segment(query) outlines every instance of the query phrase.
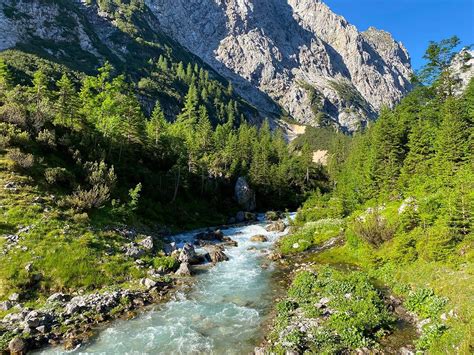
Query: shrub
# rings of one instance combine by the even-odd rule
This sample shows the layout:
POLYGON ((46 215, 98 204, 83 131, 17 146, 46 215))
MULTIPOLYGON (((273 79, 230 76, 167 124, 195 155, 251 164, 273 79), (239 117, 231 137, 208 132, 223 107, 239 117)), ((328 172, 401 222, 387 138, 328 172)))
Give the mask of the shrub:
POLYGON ((104 185, 95 186, 88 190, 79 189, 74 192, 73 195, 66 197, 66 204, 75 210, 81 212, 90 210, 94 208, 98 208, 102 206, 109 200, 110 196, 110 191, 108 187, 104 185))
POLYGON ((32 154, 22 152, 17 148, 10 150, 7 155, 8 158, 13 161, 14 165, 14 168, 17 169, 23 170, 32 168, 34 164, 34 158, 32 154))
POLYGON ((370 213, 364 218, 357 218, 353 225, 354 232, 360 237, 376 248, 380 247, 384 242, 391 240, 394 236, 397 230, 398 226, 394 223, 389 223, 376 209, 374 212, 370 213))
POLYGON ((92 186, 96 186, 103 185, 107 187, 111 192, 116 184, 117 177, 114 170, 113 166, 108 168, 104 161, 99 162, 86 162, 84 165, 87 175, 87 179, 88 183, 92 186))
POLYGON ((75 223, 80 224, 87 224, 89 221, 89 217, 87 213, 77 213, 79 214, 74 214, 72 218, 75 223))
POLYGON ((53 131, 45 129, 41 131, 40 131, 37 136, 37 141, 44 146, 50 148, 56 148, 56 137, 54 131, 53 131))
POLYGON ((44 173, 46 181, 51 185, 68 183, 69 182, 71 178, 71 174, 67 171, 67 169, 59 167, 54 167, 56 168, 47 168, 44 173))
POLYGON ((172 271, 176 270, 179 266, 179 263, 177 259, 173 257, 169 256, 165 256, 161 257, 155 257, 153 260, 153 266, 157 269, 161 267, 165 271, 172 271))

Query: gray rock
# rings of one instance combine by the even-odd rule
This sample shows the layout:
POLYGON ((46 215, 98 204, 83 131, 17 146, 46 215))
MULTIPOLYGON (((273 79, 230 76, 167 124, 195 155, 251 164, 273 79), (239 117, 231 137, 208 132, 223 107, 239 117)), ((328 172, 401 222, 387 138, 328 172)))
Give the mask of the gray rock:
POLYGON ((36 327, 36 331, 38 331, 40 333, 45 334, 47 331, 47 329, 45 325, 41 325, 41 326, 36 327))
POLYGON ((179 256, 178 259, 181 263, 187 263, 192 264, 199 263, 199 259, 195 251, 194 246, 188 243, 185 243, 182 250, 181 251, 179 256))
POLYGON ((175 272, 175 275, 180 276, 191 276, 192 274, 191 268, 189 263, 185 262, 182 262, 180 265, 179 269, 175 272))
POLYGON ((234 191, 234 195, 237 202, 241 207, 248 211, 253 211, 256 207, 256 200, 255 193, 250 187, 247 181, 244 177, 239 177, 236 183, 234 191))
POLYGON ((222 247, 214 245, 209 245, 205 247, 205 248, 208 253, 206 257, 210 262, 214 263, 214 264, 219 262, 228 261, 229 259, 227 255, 224 252, 222 247))
POLYGON ((145 278, 141 280, 140 283, 148 289, 150 289, 156 286, 158 284, 155 281, 148 278, 145 278))
POLYGON ((62 293, 54 293, 54 294, 50 296, 47 300, 48 302, 52 303, 59 302, 57 303, 62 303, 66 302, 69 298, 70 297, 62 293))
POLYGON ((0 310, 2 311, 6 311, 10 310, 13 306, 12 302, 7 300, 7 301, 0 302, 0 310))
POLYGON ((18 293, 14 293, 10 295, 8 299, 13 302, 18 302, 20 299, 20 295, 18 293))
POLYGON ((146 254, 145 251, 136 244, 135 243, 131 243, 126 247, 125 254, 127 256, 136 259, 141 257, 145 255, 146 254))
POLYGON ((139 242, 137 243, 145 249, 149 251, 153 250, 154 246, 154 242, 152 237, 150 236, 147 237, 139 242))
POLYGON ((28 273, 31 273, 33 270, 33 265, 32 263, 28 263, 25 267, 25 271, 28 273))
POLYGON ((16 355, 22 354, 26 353, 27 349, 27 345, 25 341, 20 337, 14 337, 9 343, 8 348, 11 354, 16 355))

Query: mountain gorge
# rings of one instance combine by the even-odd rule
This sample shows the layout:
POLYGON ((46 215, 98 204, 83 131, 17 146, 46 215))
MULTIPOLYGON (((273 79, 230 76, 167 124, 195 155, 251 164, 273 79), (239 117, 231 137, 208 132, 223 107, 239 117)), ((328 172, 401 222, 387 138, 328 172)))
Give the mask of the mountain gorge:
POLYGON ((283 113, 304 124, 316 126, 334 124, 347 131, 352 131, 374 118, 383 106, 393 107, 411 88, 410 77, 412 72, 408 53, 401 43, 396 42, 389 33, 372 28, 361 33, 342 17, 335 14, 321 1, 310 0, 234 1, 175 1, 151 0, 119 3, 110 1, 18 1, 4 0, 0 20, 0 27, 5 35, 0 41, 0 49, 28 47, 72 65, 75 69, 90 70, 106 59, 135 71, 149 59, 165 53, 177 60, 201 60, 234 84, 235 92, 259 109, 261 117, 278 118, 283 113))

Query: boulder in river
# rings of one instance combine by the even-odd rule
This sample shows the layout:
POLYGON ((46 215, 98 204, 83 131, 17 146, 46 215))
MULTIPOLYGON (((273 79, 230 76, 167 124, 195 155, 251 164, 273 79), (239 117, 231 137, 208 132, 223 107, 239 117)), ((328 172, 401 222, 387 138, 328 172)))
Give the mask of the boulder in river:
POLYGON ((9 343, 8 349, 12 355, 19 355, 26 354, 27 349, 27 345, 25 341, 25 340, 20 337, 14 337, 9 343))
POLYGON ((266 236, 262 235, 254 235, 256 236, 252 236, 250 239, 251 242, 267 242, 268 240, 268 238, 266 236))
POLYGON ((271 232, 283 232, 286 228, 286 226, 283 220, 278 220, 266 226, 266 231, 271 232))
POLYGON ((190 264, 186 262, 182 262, 179 268, 175 273, 176 276, 191 276, 192 274, 190 266, 190 264))
POLYGON ((200 262, 200 260, 196 253, 193 245, 188 243, 185 243, 182 250, 181 251, 178 260, 183 263, 195 264, 200 262))
POLYGON ((252 211, 256 209, 256 198, 255 193, 250 187, 247 181, 244 177, 239 177, 236 183, 234 191, 235 191, 235 198, 238 204, 243 208, 248 211, 252 211))
POLYGON ((205 232, 201 232, 194 237, 199 241, 203 241, 201 240, 208 241, 223 241, 224 235, 222 231, 218 229, 219 230, 209 230, 205 232))
POLYGON ((206 256, 207 259, 214 264, 220 262, 227 261, 229 260, 228 256, 223 252, 224 248, 220 246, 210 245, 205 247, 205 248, 208 253, 206 256))

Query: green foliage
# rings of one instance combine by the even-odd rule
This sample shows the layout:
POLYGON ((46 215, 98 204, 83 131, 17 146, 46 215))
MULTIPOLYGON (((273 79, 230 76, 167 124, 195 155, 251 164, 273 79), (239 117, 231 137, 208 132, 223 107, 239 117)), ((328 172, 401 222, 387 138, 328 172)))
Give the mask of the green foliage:
POLYGON ((288 291, 288 298, 277 305, 277 330, 279 334, 276 342, 286 349, 299 349, 302 353, 306 350, 319 353, 327 351, 348 351, 363 347, 371 347, 375 345, 378 339, 384 332, 389 330, 394 320, 386 308, 378 292, 366 275, 360 272, 342 272, 328 267, 318 269, 314 272, 308 271, 301 271, 297 273, 288 291), (301 313, 299 309, 303 311, 306 318, 319 318, 316 326, 304 332, 293 330, 292 321, 301 321, 301 313), (316 304, 323 302, 322 306, 316 306, 316 304), (323 313, 330 314, 323 317, 323 313))
POLYGON ((279 250, 284 254, 288 254, 300 252, 307 250, 313 247, 319 247, 332 238, 340 236, 343 230, 343 225, 342 220, 334 219, 322 219, 315 222, 310 222, 297 229, 292 233, 281 238, 279 242, 279 250))
POLYGON ((404 304, 407 309, 415 313, 419 316, 423 318, 437 318, 440 314, 447 302, 448 299, 437 296, 432 289, 418 289, 418 290, 411 292, 408 296, 404 304))
POLYGON ((162 257, 155 257, 153 260, 153 267, 157 269, 162 268, 164 272, 165 271, 176 271, 179 266, 179 262, 176 258, 169 256, 166 256, 162 257))
POLYGON ((438 323, 434 323, 436 324, 431 324, 425 327, 421 336, 417 341, 416 344, 417 349, 421 351, 426 351, 442 336, 446 329, 445 325, 438 323))

